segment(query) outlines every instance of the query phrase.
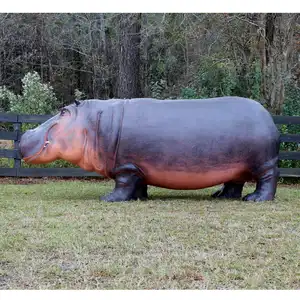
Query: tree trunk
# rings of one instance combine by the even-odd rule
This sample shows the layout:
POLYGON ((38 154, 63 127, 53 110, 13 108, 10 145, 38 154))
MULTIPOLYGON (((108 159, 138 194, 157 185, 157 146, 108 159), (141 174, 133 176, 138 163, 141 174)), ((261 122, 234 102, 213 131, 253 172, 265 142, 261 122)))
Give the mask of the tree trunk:
POLYGON ((141 14, 120 14, 119 21, 119 54, 118 52, 119 60, 118 89, 118 98, 133 98, 141 96, 140 81, 140 42, 141 20, 141 14))
POLYGON ((289 77, 289 73, 288 63, 293 44, 293 40, 294 28, 299 14, 283 14, 261 14, 261 17, 259 25, 260 28, 258 32, 260 35, 259 44, 261 60, 262 80, 261 90, 267 105, 270 111, 275 114, 280 114, 283 108, 285 93, 285 80, 289 77))
POLYGON ((101 39, 100 51, 104 54, 103 56, 104 58, 107 50, 106 48, 106 44, 105 23, 105 18, 104 13, 99 13, 98 16, 98 20, 100 32, 100 41, 101 39))

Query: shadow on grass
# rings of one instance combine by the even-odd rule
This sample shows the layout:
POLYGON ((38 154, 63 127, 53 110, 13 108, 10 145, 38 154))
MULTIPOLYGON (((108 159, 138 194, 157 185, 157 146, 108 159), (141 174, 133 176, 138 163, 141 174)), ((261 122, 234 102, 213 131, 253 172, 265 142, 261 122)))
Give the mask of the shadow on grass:
POLYGON ((197 201, 211 201, 216 202, 231 201, 229 202, 238 201, 242 201, 242 199, 227 199, 213 198, 210 194, 196 195, 173 195, 170 193, 171 194, 157 195, 149 195, 149 197, 148 201, 160 201, 158 200, 166 201, 170 200, 170 201, 174 200, 178 200, 197 201))
MULTIPOLYGON (((172 201, 176 200, 195 201, 213 201, 214 203, 227 201, 228 202, 239 201, 243 201, 240 199, 230 199, 214 198, 211 196, 217 189, 209 189, 205 191, 201 190, 182 190, 160 189, 155 187, 151 187, 148 191, 149 198, 144 202, 151 201, 172 201)), ((100 190, 94 188, 90 190, 82 190, 77 193, 64 191, 60 192, 56 192, 54 197, 58 199, 62 198, 68 201, 83 201, 104 202, 100 198, 110 193, 113 189, 113 187, 102 187, 98 189, 100 190)), ((44 200, 52 200, 53 198, 49 195, 49 191, 45 195, 44 200)), ((128 202, 136 202, 132 200, 128 202)), ((144 201, 138 200, 142 202, 144 201)))
MULTIPOLYGON (((232 202, 235 201, 243 201, 240 199, 226 199, 214 198, 209 194, 197 195, 193 194, 189 195, 188 194, 180 195, 172 194, 172 192, 168 192, 170 193, 158 194, 153 194, 149 193, 149 198, 146 200, 139 200, 140 202, 144 202, 146 203, 150 201, 157 201, 155 202, 163 201, 161 202, 178 200, 193 201, 208 201, 219 202, 228 201, 232 202)), ((79 195, 72 195, 64 196, 65 201, 66 200, 75 201, 94 201, 105 202, 99 199, 109 193, 101 193, 97 194, 93 193, 85 193, 87 194, 79 195)), ((135 202, 135 200, 132 200, 128 202, 135 202)))
POLYGON ((166 192, 163 194, 158 194, 154 193, 154 194, 149 193, 149 199, 147 200, 165 200, 163 201, 170 200, 177 200, 175 199, 182 200, 195 200, 199 201, 200 200, 205 201, 213 199, 209 194, 205 195, 205 194, 198 195, 194 194, 185 194, 179 195, 175 193, 175 194, 171 192, 167 193, 166 192))
MULTIPOLYGON (((149 198, 146 200, 138 200, 142 202, 153 201, 166 201, 179 200, 198 201, 208 201, 212 200, 219 201, 224 199, 217 199, 213 198, 208 195, 174 195, 170 194, 158 195, 149 194, 149 198)), ((64 196, 65 201, 66 200, 81 201, 79 200, 88 201, 96 201, 105 202, 99 199, 109 193, 101 193, 97 194, 93 193, 87 193, 83 195, 72 195, 64 196)), ((130 202, 135 202, 135 200, 131 200, 130 202)))

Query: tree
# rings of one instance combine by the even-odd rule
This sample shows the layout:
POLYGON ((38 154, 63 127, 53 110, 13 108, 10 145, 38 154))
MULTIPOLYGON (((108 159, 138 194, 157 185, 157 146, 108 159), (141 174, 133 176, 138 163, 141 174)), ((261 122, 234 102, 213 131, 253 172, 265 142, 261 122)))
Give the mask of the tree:
MULTIPOLYGON (((265 103, 269 110, 273 113, 279 114, 290 98, 290 87, 295 88, 295 93, 300 96, 300 59, 300 37, 299 14, 232 13, 228 14, 165 13, 129 14, 112 13, 36 14, 9 14, 0 14, 0 86, 4 85, 16 94, 20 94, 22 90, 22 78, 29 72, 37 72, 43 82, 49 82, 56 93, 59 107, 73 101, 75 89, 85 93, 86 97, 99 99, 143 97, 168 98, 197 98, 230 95, 249 97, 265 103)), ((7 103, 0 103, 1 110, 7 110, 7 103)))
POLYGON ((259 37, 259 45, 261 64, 262 74, 261 89, 269 110, 276 114, 281 114, 285 97, 285 83, 291 76, 290 67, 290 58, 294 45, 294 37, 295 27, 300 14, 285 14, 281 13, 277 14, 271 13, 260 14, 259 27, 258 31, 259 37))
POLYGON ((140 46, 141 36, 140 38, 141 30, 141 14, 140 13, 136 14, 120 14, 118 20, 119 18, 119 44, 118 63, 119 61, 118 88, 117 93, 119 98, 132 98, 141 96, 140 77, 140 46))

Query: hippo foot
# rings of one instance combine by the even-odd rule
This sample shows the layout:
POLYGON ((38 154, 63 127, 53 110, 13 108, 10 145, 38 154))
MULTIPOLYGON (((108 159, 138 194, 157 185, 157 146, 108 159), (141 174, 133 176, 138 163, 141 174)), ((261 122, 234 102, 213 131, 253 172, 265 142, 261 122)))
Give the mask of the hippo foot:
POLYGON ((105 196, 99 199, 106 202, 120 202, 140 199, 144 200, 148 198, 147 189, 147 185, 143 181, 142 175, 138 168, 132 164, 126 164, 121 166, 114 170, 115 183, 115 187, 113 191, 109 194, 105 196))
POLYGON ((277 162, 277 158, 267 163, 266 166, 270 168, 269 169, 264 171, 260 177, 259 176, 257 182, 256 186, 256 190, 253 193, 249 194, 244 197, 243 198, 244 201, 252 201, 259 202, 272 200, 274 199, 277 187, 277 180, 279 172, 278 169, 277 165, 273 166, 272 167, 271 163, 274 164, 277 162))
POLYGON ((254 192, 250 194, 249 194, 244 197, 243 196, 243 201, 249 201, 260 202, 273 200, 274 196, 271 194, 270 193, 266 194, 262 194, 258 192, 254 192))
POLYGON ((230 199, 237 199, 241 198, 244 183, 240 183, 228 182, 223 185, 223 187, 214 193, 212 195, 213 198, 230 199))
POLYGON ((126 187, 122 188, 115 188, 114 191, 107 195, 99 198, 101 201, 110 202, 121 202, 140 199, 140 200, 144 201, 148 199, 147 186, 146 184, 141 184, 136 188, 134 192, 132 192, 130 188, 126 187))
POLYGON ((106 202, 122 202, 129 201, 132 199, 131 195, 129 195, 128 191, 120 189, 115 189, 114 191, 107 195, 99 198, 101 199, 99 200, 106 202))

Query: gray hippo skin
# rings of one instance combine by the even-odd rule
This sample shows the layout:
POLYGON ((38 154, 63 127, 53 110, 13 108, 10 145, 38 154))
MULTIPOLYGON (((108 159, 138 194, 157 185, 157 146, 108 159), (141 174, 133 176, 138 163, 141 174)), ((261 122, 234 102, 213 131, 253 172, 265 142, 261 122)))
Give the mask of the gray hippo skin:
POLYGON ((115 189, 101 199, 110 202, 147 198, 147 184, 170 189, 199 189, 223 184, 222 188, 212 195, 218 198, 240 198, 245 181, 256 181, 256 188, 254 192, 244 197, 246 201, 258 201, 273 200, 276 192, 278 174, 279 134, 271 116, 265 108, 256 101, 238 97, 219 97, 221 98, 186 100, 124 99, 78 101, 62 109, 60 113, 34 129, 26 132, 22 137, 20 145, 22 156, 27 163, 47 163, 60 158, 73 163, 88 171, 94 171, 115 181, 115 189))

